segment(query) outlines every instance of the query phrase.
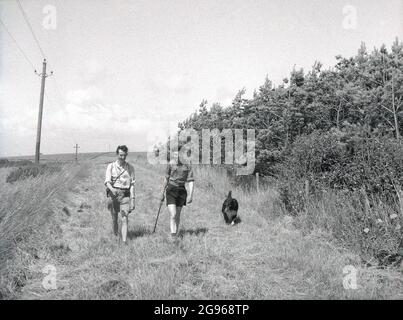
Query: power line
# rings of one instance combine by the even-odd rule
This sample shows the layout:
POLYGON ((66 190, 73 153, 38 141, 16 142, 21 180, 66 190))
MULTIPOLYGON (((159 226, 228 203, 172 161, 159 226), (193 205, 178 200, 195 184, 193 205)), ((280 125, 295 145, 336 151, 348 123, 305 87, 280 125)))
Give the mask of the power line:
POLYGON ((38 46, 39 49, 41 53, 43 58, 45 59, 46 57, 44 52, 40 44, 38 39, 35 34, 31 24, 20 2, 20 0, 17 0, 17 2, 24 18, 32 34, 35 41, 38 46))
POLYGON ((35 70, 35 67, 31 60, 29 59, 27 55, 18 43, 16 39, 13 36, 4 23, 0 18, 0 22, 3 27, 7 33, 14 42, 17 47, 22 55, 23 55, 27 62, 29 63, 33 70, 35 70))

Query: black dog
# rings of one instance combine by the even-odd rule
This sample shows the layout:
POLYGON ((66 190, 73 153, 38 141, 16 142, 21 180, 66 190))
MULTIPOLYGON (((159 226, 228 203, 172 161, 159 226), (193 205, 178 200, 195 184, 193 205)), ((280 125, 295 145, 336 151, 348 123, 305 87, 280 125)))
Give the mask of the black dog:
POLYGON ((240 222, 241 221, 237 214, 238 210, 238 201, 231 196, 231 191, 229 191, 229 193, 223 204, 222 209, 223 216, 226 223, 229 224, 233 225, 240 222))

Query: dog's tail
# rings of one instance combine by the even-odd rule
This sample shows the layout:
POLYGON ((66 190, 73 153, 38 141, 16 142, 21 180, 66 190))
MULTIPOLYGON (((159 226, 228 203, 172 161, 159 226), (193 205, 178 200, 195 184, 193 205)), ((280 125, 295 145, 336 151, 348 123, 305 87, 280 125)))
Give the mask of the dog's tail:
POLYGON ((232 199, 232 191, 230 190, 227 197, 228 199, 232 199))

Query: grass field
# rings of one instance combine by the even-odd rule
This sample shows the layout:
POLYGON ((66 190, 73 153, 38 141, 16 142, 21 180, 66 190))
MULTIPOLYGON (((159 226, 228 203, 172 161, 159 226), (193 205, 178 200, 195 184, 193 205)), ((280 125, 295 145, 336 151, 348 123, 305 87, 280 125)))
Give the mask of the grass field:
MULTIPOLYGON (((182 211, 181 224, 182 239, 176 243, 169 241, 169 222, 167 208, 163 206, 155 235, 151 233, 158 208, 163 182, 163 167, 150 166, 143 154, 130 154, 128 160, 136 169, 136 210, 129 215, 129 244, 125 247, 112 235, 110 215, 106 208, 105 189, 103 183, 106 164, 114 159, 113 153, 87 156, 79 165, 67 164, 60 174, 23 181, 12 186, 3 184, 2 194, 7 194, 7 200, 3 197, 1 203, 0 240, 2 245, 7 237, 14 255, 2 265, 0 282, 2 299, 313 299, 403 299, 403 275, 396 270, 362 266, 361 259, 357 254, 340 245, 331 235, 318 228, 304 230, 297 228, 293 218, 279 213, 275 204, 278 196, 274 189, 247 192, 232 187, 225 172, 209 168, 195 168, 195 186, 194 201, 182 211), (239 202, 242 223, 232 227, 225 225, 221 213, 222 202, 230 188, 239 202), (343 267, 351 265, 357 268, 357 289, 347 290, 343 288, 343 267), (54 266, 57 289, 44 289, 43 282, 45 276, 44 267, 54 266), (21 234, 21 239, 13 242, 9 234, 21 234), (18 220, 11 229, 7 221, 18 220)), ((0 178, 5 179, 7 169, 0 169, 0 178)))

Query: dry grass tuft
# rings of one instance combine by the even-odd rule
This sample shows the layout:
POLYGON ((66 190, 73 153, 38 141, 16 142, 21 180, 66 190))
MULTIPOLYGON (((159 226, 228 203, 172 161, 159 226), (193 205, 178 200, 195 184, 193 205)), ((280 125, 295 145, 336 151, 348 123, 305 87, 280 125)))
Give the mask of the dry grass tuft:
POLYGON ((84 168, 77 166, 62 166, 58 172, 50 171, 37 176, 18 181, 11 185, 2 183, 0 189, 2 196, 0 202, 0 266, 1 276, 0 282, 6 289, 2 296, 13 296, 15 292, 19 291, 25 282, 21 281, 24 277, 14 275, 13 269, 23 273, 27 263, 38 258, 37 251, 43 244, 43 232, 48 231, 51 235, 61 231, 55 226, 47 227, 52 221, 54 217, 55 207, 56 201, 64 198, 66 193, 79 174, 83 172, 84 168))

